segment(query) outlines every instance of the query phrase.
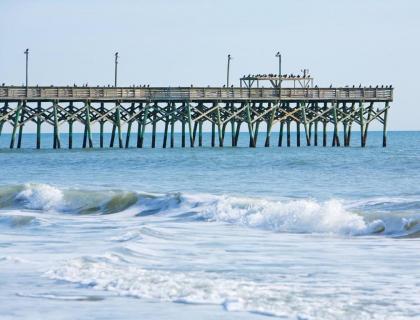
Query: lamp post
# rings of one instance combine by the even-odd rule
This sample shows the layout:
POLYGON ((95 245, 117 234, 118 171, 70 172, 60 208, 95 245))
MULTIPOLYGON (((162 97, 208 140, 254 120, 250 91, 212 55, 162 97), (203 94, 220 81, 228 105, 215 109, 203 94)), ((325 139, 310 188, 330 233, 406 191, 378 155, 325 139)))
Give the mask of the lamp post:
POLYGON ((29 49, 26 49, 24 53, 26 56, 26 83, 25 87, 26 97, 28 94, 28 61, 29 49))
POLYGON ((279 59, 279 101, 281 98, 281 89, 282 79, 281 68, 282 58, 280 52, 277 52, 276 57, 280 58, 279 59))
POLYGON ((227 70, 227 82, 226 86, 229 87, 229 83, 230 67, 230 62, 232 59, 231 55, 229 54, 228 53, 227 70))
POLYGON ((114 75, 115 73, 115 79, 114 86, 117 87, 117 73, 118 57, 118 52, 116 52, 115 55, 115 70, 114 75))

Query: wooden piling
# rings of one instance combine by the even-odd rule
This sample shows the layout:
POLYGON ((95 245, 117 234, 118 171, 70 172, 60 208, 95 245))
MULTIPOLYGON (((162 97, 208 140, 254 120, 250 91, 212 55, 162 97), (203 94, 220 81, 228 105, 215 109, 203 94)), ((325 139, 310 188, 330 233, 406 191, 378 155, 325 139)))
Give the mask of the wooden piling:
MULTIPOLYGON (((100 148, 103 148, 104 144, 104 128, 105 120, 101 120, 99 121, 100 127, 100 148)), ((100 110, 101 114, 104 114, 105 112, 104 104, 102 101, 100 105, 100 110)))
POLYGON ((130 111, 129 112, 129 116, 130 120, 128 122, 127 127, 126 140, 125 144, 125 148, 129 148, 130 140, 131 131, 132 127, 132 122, 133 124, 134 119, 132 119, 134 113, 135 105, 134 103, 131 103, 130 111))
POLYGON ((250 109, 250 105, 251 104, 247 103, 246 108, 246 112, 247 120, 249 135, 249 141, 250 139, 249 147, 256 148, 254 136, 254 131, 252 121, 251 113, 250 109))
POLYGON ((359 120, 360 124, 361 142, 361 147, 365 147, 365 143, 364 132, 365 132, 364 111, 363 103, 360 103, 359 106, 359 120))
POLYGON ((305 103, 301 103, 302 120, 303 120, 304 127, 306 140, 307 146, 309 146, 311 145, 310 140, 310 134, 309 130, 308 125, 306 114, 306 107, 305 103))
POLYGON ((337 104, 335 101, 333 104, 333 119, 334 126, 333 139, 332 146, 336 146, 339 147, 340 145, 338 133, 338 122, 337 111, 337 107, 336 109, 337 104))
POLYGON ((385 109, 383 119, 383 145, 381 146, 386 147, 387 145, 387 117, 389 104, 387 103, 386 102, 385 109))
POLYGON ((57 106, 57 102, 54 102, 53 106, 54 124, 54 137, 53 148, 56 149, 60 149, 61 147, 60 137, 59 130, 59 122, 57 106))
POLYGON ((298 121, 296 121, 296 143, 297 147, 300 147, 301 143, 300 136, 300 122, 298 121))
POLYGON ((285 122, 287 133, 287 145, 290 146, 291 122, 296 122, 296 145, 300 145, 300 124, 304 125, 306 145, 318 145, 318 122, 323 124, 323 145, 326 146, 328 124, 332 124, 334 128, 332 145, 340 146, 339 127, 343 130, 344 146, 349 147, 351 138, 352 122, 361 124, 361 145, 366 147, 369 125, 375 119, 384 125, 382 145, 386 146, 387 110, 393 98, 393 88, 306 88, 302 95, 298 90, 291 95, 285 94, 280 105, 278 94, 273 96, 273 90, 265 88, 248 88, 242 92, 230 89, 216 88, 125 88, 117 91, 119 96, 115 96, 115 89, 102 88, 34 87, 27 92, 22 92, 20 87, 0 87, 0 103, 5 103, 0 109, 0 135, 5 123, 11 123, 13 129, 10 144, 10 148, 22 147, 23 131, 28 123, 35 122, 37 132, 36 147, 41 148, 41 129, 43 124, 52 124, 54 128, 53 147, 60 148, 59 126, 68 123, 68 147, 73 148, 73 126, 76 121, 84 125, 83 147, 93 147, 92 134, 92 126, 98 121, 100 132, 100 148, 103 144, 105 123, 112 123, 112 132, 109 144, 112 148, 117 137, 119 148, 123 147, 123 128, 125 128, 124 147, 129 147, 133 126, 133 122, 137 122, 137 147, 143 147, 146 129, 146 125, 151 124, 151 140, 152 148, 156 147, 158 123, 164 123, 163 148, 168 148, 168 133, 170 127, 171 147, 174 147, 174 127, 178 120, 182 125, 181 145, 186 146, 186 130, 188 129, 190 147, 203 145, 202 131, 204 122, 209 121, 211 125, 211 145, 223 147, 225 135, 230 128, 230 138, 232 147, 237 147, 242 123, 248 124, 249 145, 254 148, 257 144, 261 123, 265 122, 264 146, 269 148, 273 126, 279 122, 279 131, 278 146, 282 146, 285 122), (61 103, 70 103, 66 107, 62 108, 61 103), (12 108, 7 105, 11 102, 15 103, 12 108), (369 107, 364 107, 362 103, 368 103, 369 107), (31 107, 35 102, 37 107, 31 107), (381 108, 375 108, 379 103, 381 108), (216 139, 216 125, 218 131, 216 139))
POLYGON ((90 110, 90 102, 87 102, 85 106, 86 107, 85 112, 86 112, 85 116, 86 120, 85 125, 87 137, 89 148, 91 148, 93 147, 92 134, 91 129, 90 110))
POLYGON ((22 103, 23 102, 19 101, 16 108, 15 115, 14 119, 12 132, 10 145, 10 149, 13 149, 14 147, 15 141, 16 131, 19 125, 19 120, 22 104, 22 103))
POLYGON ((282 147, 283 137, 284 121, 280 121, 279 133, 278 146, 278 147, 282 147))
POLYGON ((37 102, 37 108, 36 127, 36 149, 40 149, 41 147, 41 132, 42 116, 41 118, 42 111, 42 107, 41 102, 37 102))
POLYGON ((20 117, 19 128, 18 137, 17 148, 19 149, 21 148, 22 138, 24 123, 24 119, 26 107, 27 107, 26 102, 24 102, 22 108, 20 117))
POLYGON ((199 147, 202 147, 203 143, 203 122, 201 121, 199 121, 199 129, 198 127, 199 133, 199 147))
POLYGON ((211 126, 211 147, 215 147, 215 131, 216 125, 214 121, 212 121, 211 126))
POLYGON ((326 147, 327 145, 327 122, 325 121, 323 121, 323 147, 326 147))
POLYGON ((157 115, 157 106, 155 105, 153 110, 152 121, 152 138, 151 147, 154 148, 156 147, 156 127, 157 119, 156 121, 157 115))

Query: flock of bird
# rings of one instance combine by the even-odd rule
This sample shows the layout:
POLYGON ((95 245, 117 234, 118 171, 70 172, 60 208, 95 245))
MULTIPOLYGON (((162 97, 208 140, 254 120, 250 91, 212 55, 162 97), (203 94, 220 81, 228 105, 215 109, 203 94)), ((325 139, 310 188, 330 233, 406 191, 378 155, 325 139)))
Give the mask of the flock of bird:
MULTIPOLYGON (((358 87, 359 88, 370 88, 368 89, 377 88, 375 89, 381 88, 381 89, 385 88, 389 88, 390 89, 394 87, 391 85, 380 85, 382 86, 377 85, 376 87, 372 87, 371 85, 367 86, 362 86, 360 83, 358 87)), ((149 85, 132 85, 128 87, 139 88, 148 88, 151 86, 149 85)), ((89 87, 88 83, 86 83, 79 86, 75 84, 74 83, 73 87, 89 87)), ((2 87, 6 86, 5 83, 2 83, 2 87)), ((357 87, 354 84, 351 88, 355 88, 357 87)), ((107 87, 115 87, 108 84, 107 87)), ((329 88, 333 88, 332 83, 329 87, 329 88)), ((317 84, 313 87, 318 88, 317 84)), ((349 86, 345 86, 345 88, 350 88, 350 87, 349 86)), ((229 86, 232 88, 235 86, 233 85, 229 86)), ((227 85, 223 85, 223 88, 227 87, 225 86, 227 85)), ((26 85, 22 84, 22 88, 23 87, 26 85)), ((36 87, 39 87, 39 85, 36 85, 36 87)), ((50 87, 54 87, 52 84, 50 87)), ((97 87, 100 87, 98 84, 97 87)), ((10 86, 13 87, 13 85, 10 86)), ((193 85, 190 86, 193 87, 193 85)), ((272 75, 267 75, 270 76, 272 75)))
MULTIPOLYGON (((276 78, 280 75, 276 74, 259 74, 253 75, 249 74, 248 76, 243 75, 244 80, 245 79, 250 78, 276 78)), ((285 74, 280 77, 285 78, 296 78, 309 79, 311 78, 310 75, 303 75, 285 74)))

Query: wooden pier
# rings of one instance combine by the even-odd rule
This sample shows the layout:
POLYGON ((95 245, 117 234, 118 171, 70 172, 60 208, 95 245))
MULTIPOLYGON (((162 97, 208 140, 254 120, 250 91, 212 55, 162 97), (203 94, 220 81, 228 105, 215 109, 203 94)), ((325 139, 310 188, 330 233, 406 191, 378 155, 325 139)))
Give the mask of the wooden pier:
POLYGON ((360 135, 360 144, 363 148, 366 144, 369 125, 372 121, 379 121, 383 126, 383 146, 387 146, 387 113, 393 98, 393 91, 392 87, 378 88, 319 88, 315 87, 295 88, 280 88, 275 86, 271 88, 241 87, 71 87, 24 87, 2 86, 0 90, 0 136, 5 124, 9 124, 12 129, 10 148, 21 148, 23 128, 29 123, 36 123, 36 140, 33 147, 40 148, 42 125, 49 124, 54 128, 53 137, 53 148, 60 148, 62 144, 60 134, 65 127, 68 134, 68 147, 73 149, 73 125, 78 122, 84 126, 84 134, 83 145, 77 147, 90 148, 94 147, 92 140, 92 126, 99 123, 100 142, 98 147, 128 147, 134 131, 138 149, 144 147, 144 136, 147 129, 152 131, 151 147, 155 149, 157 124, 161 122, 164 126, 163 148, 175 146, 174 138, 175 124, 181 123, 181 147, 203 145, 203 124, 207 123, 211 124, 211 147, 237 146, 241 128, 249 133, 249 147, 255 147, 259 136, 264 135, 265 145, 290 146, 292 125, 296 130, 296 145, 301 146, 301 128, 305 145, 340 146, 350 147, 352 128, 357 127, 360 135), (110 141, 104 141, 104 126, 107 122, 113 125, 110 141), (327 141, 327 125, 333 126, 333 137, 331 142, 327 141), (273 143, 270 139, 273 130, 279 130, 279 139, 273 143), (258 131, 264 122, 265 132, 258 131), (226 132, 230 132, 231 138, 226 140, 226 132), (127 128, 123 142, 123 127, 127 128))

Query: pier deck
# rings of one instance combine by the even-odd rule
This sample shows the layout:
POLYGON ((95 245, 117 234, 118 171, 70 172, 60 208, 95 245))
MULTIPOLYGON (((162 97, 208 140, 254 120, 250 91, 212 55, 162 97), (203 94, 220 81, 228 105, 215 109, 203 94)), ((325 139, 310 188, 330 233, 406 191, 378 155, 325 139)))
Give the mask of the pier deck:
POLYGON ((360 131, 360 146, 365 147, 369 124, 375 120, 383 124, 383 147, 387 145, 386 130, 388 110, 393 99, 393 88, 282 88, 198 87, 40 87, 24 87, 4 86, 0 88, 0 135, 5 123, 12 127, 10 148, 21 147, 22 134, 24 126, 32 121, 37 127, 36 149, 41 147, 41 124, 48 124, 54 127, 53 148, 61 148, 60 132, 64 126, 68 129, 68 147, 73 148, 72 137, 74 123, 78 122, 85 126, 83 148, 93 147, 92 138, 92 126, 99 123, 100 141, 99 147, 104 147, 104 123, 112 123, 112 131, 108 147, 128 147, 133 126, 136 130, 137 148, 143 148, 144 132, 151 127, 152 137, 151 147, 156 147, 156 128, 159 121, 164 124, 163 148, 174 147, 174 125, 180 122, 182 130, 181 146, 185 147, 188 138, 190 147, 195 147, 198 130, 198 146, 202 146, 202 125, 207 122, 211 124, 211 146, 224 146, 226 129, 230 129, 231 137, 229 145, 236 147, 242 124, 249 135, 249 147, 255 147, 259 133, 260 124, 265 123, 265 146, 270 146, 270 137, 273 130, 279 130, 278 146, 290 145, 291 124, 296 123, 296 144, 300 146, 301 126, 303 126, 306 145, 322 145, 318 138, 318 131, 321 126, 323 147, 327 145, 327 125, 333 125, 332 146, 349 146, 352 127, 358 124, 360 131), (124 143, 122 128, 127 127, 124 143), (286 143, 283 142, 283 131, 286 131, 286 143), (342 131, 342 141, 338 132, 342 131))

